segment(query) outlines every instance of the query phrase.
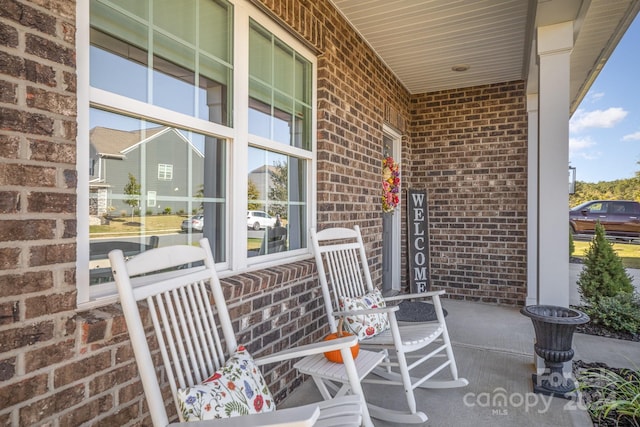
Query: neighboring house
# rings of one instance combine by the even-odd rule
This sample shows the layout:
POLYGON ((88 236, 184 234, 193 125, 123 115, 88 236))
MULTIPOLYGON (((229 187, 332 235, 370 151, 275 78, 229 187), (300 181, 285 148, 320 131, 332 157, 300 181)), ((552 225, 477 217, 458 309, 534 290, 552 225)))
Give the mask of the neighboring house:
POLYGON ((124 211, 130 214, 132 207, 124 202, 131 197, 123 191, 129 180, 129 173, 132 173, 141 188, 137 209, 148 214, 160 214, 169 209, 173 212, 191 212, 200 208, 200 203, 194 200, 202 193, 203 182, 192 180, 183 166, 190 163, 194 177, 202 177, 204 168, 204 154, 176 129, 167 127, 158 127, 140 131, 124 131, 99 127, 90 130, 90 189, 91 195, 90 214, 100 216, 108 213, 118 215, 124 211), (145 175, 141 176, 141 150, 148 159, 145 169, 145 175))
MULTIPOLYGON (((270 165, 268 166, 261 166, 253 170, 249 173, 248 180, 254 184, 257 190, 258 194, 257 200, 266 200, 268 191, 273 185, 273 177, 275 166, 270 165)), ((261 204, 261 210, 264 206, 264 204, 261 204)))
MULTIPOLYGON (((149 191, 156 191, 156 206, 178 205, 196 194, 201 181, 211 202, 203 234, 210 237, 237 336, 257 357, 285 347, 319 341, 327 332, 324 309, 317 304, 317 274, 308 239, 308 227, 361 226, 374 282, 380 283, 383 269, 381 191, 383 140, 387 137, 401 166, 401 189, 424 189, 428 194, 431 280, 435 289, 444 289, 451 298, 517 306, 527 303, 568 303, 568 229, 567 212, 568 120, 640 8, 638 0, 522 0, 478 1, 420 0, 403 2, 331 0, 301 1, 270 0, 130 1, 90 0, 7 0, 0 6, 0 347, 0 424, 13 426, 150 425, 122 312, 112 289, 89 287, 89 211, 97 214, 120 200, 127 177, 125 162, 133 164, 142 148, 156 157, 145 157, 146 174, 135 177, 144 185, 143 204, 153 210, 149 191), (286 251, 247 257, 246 197, 249 147, 288 157, 289 183, 286 251), (190 157, 195 168, 200 167, 198 151, 181 139, 181 132, 158 128, 153 136, 112 132, 113 138, 90 138, 90 110, 104 111, 142 123, 154 122, 215 139, 215 149, 203 154, 212 163, 188 189, 182 172, 173 168, 169 187, 170 165, 190 157), (90 68, 101 56, 107 66, 90 68)), ((401 262, 391 267, 406 287, 407 216, 403 199, 388 235, 401 262)), ((290 364, 273 364, 264 375, 276 400, 284 399, 302 380, 290 364)), ((159 236, 160 247, 181 236, 191 244, 192 235, 159 236)))

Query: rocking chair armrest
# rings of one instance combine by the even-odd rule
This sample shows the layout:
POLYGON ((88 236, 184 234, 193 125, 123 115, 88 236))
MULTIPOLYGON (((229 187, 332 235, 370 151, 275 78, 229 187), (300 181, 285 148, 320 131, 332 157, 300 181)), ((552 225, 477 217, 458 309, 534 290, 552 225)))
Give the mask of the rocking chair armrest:
POLYGON ((368 309, 350 310, 338 311, 334 311, 333 315, 337 317, 350 316, 354 316, 368 314, 390 314, 400 309, 398 306, 386 306, 382 307, 368 309))
POLYGON ((358 340, 356 336, 349 336, 332 340, 319 342, 295 347, 262 357, 255 358, 254 362, 259 366, 291 359, 303 357, 335 350, 348 349, 356 344, 358 340))
POLYGON ((438 296, 443 295, 447 292, 444 290, 437 290, 439 291, 434 291, 422 293, 417 293, 397 295, 389 297, 384 298, 385 301, 398 301, 410 299, 417 299, 432 298, 438 296))
POLYGON ((278 410, 271 412, 247 415, 240 417, 217 419, 214 421, 196 421, 177 423, 172 423, 167 427, 211 427, 212 423, 217 427, 244 427, 248 426, 259 427, 302 427, 313 426, 319 417, 320 411, 319 406, 311 404, 303 406, 278 410))

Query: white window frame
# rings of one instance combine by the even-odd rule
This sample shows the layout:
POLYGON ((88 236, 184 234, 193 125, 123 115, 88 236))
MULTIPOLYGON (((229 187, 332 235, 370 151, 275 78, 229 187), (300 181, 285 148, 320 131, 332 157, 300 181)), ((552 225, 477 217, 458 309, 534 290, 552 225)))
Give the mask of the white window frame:
POLYGON ((157 197, 157 192, 155 191, 149 191, 148 190, 147 195, 146 207, 155 207, 157 202, 156 195, 157 197))
POLYGON ((173 178, 173 165, 171 164, 158 164, 158 180, 167 181, 171 181, 173 178))
POLYGON ((216 265, 221 277, 306 259, 312 256, 309 236, 305 248, 257 257, 247 257, 247 226, 246 222, 248 173, 248 144, 283 154, 307 160, 307 227, 316 227, 316 147, 317 123, 316 119, 317 59, 312 51, 246 0, 230 0, 234 7, 233 122, 233 128, 183 114, 96 88, 90 87, 89 47, 90 43, 90 16, 89 1, 76 1, 76 14, 77 34, 76 41, 78 86, 77 93, 77 122, 78 126, 77 163, 78 185, 76 278, 78 310, 84 310, 118 301, 114 283, 89 286, 89 140, 89 107, 97 107, 117 113, 128 113, 151 121, 211 135, 228 140, 227 159, 227 200, 228 236, 234 236, 227 240, 227 262, 216 265), (312 66, 312 89, 311 151, 304 150, 248 134, 249 26, 250 18, 257 22, 309 61, 312 66))

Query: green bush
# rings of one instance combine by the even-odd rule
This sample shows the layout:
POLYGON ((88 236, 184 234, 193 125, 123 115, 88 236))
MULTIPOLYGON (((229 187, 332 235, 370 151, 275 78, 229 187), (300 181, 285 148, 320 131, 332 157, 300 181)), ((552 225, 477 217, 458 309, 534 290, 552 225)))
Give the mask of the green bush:
POLYGON ((603 297, 613 297, 622 292, 632 294, 634 289, 631 278, 627 273, 623 265, 620 257, 614 252, 612 243, 606 239, 604 227, 598 222, 595 228, 595 235, 587 250, 584 262, 584 268, 580 274, 577 282, 580 293, 587 304, 597 303, 598 300, 603 297))
POLYGON ((627 332, 632 334, 636 334, 640 333, 640 297, 626 292, 622 292, 614 296, 604 296, 596 300, 592 300, 588 306, 583 307, 583 311, 590 316, 592 323, 601 325, 611 330, 619 332, 627 332))

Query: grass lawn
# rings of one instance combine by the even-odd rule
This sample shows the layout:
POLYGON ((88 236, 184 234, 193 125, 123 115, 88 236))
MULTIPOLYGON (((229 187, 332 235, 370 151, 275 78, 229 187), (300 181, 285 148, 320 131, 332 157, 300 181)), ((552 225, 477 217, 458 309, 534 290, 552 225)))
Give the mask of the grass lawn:
POLYGON ((174 215, 157 215, 155 216, 144 216, 146 217, 132 216, 115 218, 110 221, 108 225, 102 225, 90 226, 90 237, 107 237, 124 236, 133 234, 137 234, 144 230, 145 234, 173 232, 180 231, 181 222, 188 216, 174 215))
MULTIPOLYGON (((640 269, 640 244, 634 244, 618 242, 613 242, 613 250, 621 257, 623 264, 626 268, 640 269)), ((573 256, 584 258, 585 253, 589 247, 590 241, 580 241, 574 240, 575 249, 573 256)))
MULTIPOLYGON (((181 215, 158 215, 154 216, 146 216, 142 218, 138 216, 130 217, 120 217, 111 220, 108 225, 90 226, 90 237, 119 237, 134 236, 140 234, 142 230, 146 235, 181 232, 180 231, 182 221, 191 216, 181 215)), ((257 250, 261 248, 262 238, 248 238, 248 250, 257 250)))

